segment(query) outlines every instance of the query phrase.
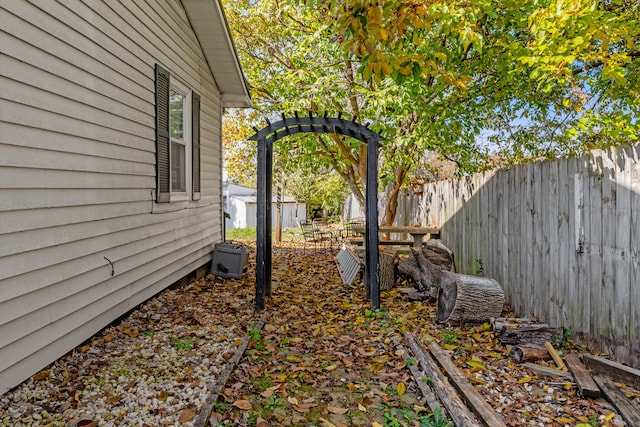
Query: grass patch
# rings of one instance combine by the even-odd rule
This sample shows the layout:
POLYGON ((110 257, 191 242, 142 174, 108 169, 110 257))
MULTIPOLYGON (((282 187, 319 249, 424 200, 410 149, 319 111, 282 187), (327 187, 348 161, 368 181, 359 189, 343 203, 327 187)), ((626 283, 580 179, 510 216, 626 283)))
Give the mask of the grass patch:
POLYGON ((256 227, 249 227, 247 228, 238 228, 226 229, 225 235, 227 239, 245 239, 256 238, 256 227))

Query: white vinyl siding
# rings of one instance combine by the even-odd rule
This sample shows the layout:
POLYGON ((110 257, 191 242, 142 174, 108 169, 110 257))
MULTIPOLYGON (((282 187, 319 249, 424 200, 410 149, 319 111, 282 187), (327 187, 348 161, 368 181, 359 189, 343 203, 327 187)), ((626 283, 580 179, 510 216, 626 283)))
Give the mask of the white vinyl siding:
POLYGON ((114 2, 67 0, 30 3, 20 0, 0 3, 2 59, 0 63, 0 323, 0 394, 72 349, 119 316, 210 260, 213 244, 222 239, 221 211, 221 98, 212 74, 179 0, 114 2), (200 96, 201 186, 198 200, 186 200, 168 204, 154 203, 156 185, 155 142, 154 65, 159 63, 200 96))

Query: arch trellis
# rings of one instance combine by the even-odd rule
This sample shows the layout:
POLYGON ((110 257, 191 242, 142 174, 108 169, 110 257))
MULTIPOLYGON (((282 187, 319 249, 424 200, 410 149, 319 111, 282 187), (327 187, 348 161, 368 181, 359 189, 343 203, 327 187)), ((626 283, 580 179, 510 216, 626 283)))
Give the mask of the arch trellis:
POLYGON ((365 273, 366 295, 371 301, 372 308, 376 309, 380 308, 379 283, 379 249, 377 195, 377 165, 379 141, 383 139, 380 135, 364 125, 341 117, 314 116, 310 113, 306 116, 300 116, 296 113, 293 117, 282 116, 282 120, 272 123, 267 120, 267 125, 249 139, 257 141, 257 241, 255 302, 257 311, 263 309, 265 304, 264 298, 271 295, 272 261, 272 231, 271 227, 273 143, 281 138, 299 133, 327 133, 340 134, 357 139, 367 145, 366 180, 365 205, 366 209, 365 248, 365 273))

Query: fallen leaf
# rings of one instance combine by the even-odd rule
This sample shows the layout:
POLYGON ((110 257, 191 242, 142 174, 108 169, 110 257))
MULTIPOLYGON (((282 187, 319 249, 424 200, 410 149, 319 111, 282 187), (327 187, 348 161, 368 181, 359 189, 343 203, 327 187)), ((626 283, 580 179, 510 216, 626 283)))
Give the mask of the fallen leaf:
POLYGON ((361 404, 358 404, 358 409, 362 412, 367 412, 367 411, 366 407, 361 404))
POLYGON ((33 376, 33 379, 37 381, 45 380, 46 379, 50 376, 51 372, 48 370, 42 370, 33 376))
POLYGON ((610 412, 609 414, 605 416, 605 421, 610 421, 615 417, 615 413, 614 412, 610 412))
POLYGON ((252 407, 251 403, 247 400, 235 400, 237 401, 233 402, 233 406, 243 410, 250 410, 252 407))
POLYGON ((289 396, 287 399, 290 404, 295 405, 299 405, 298 400, 294 397, 289 396))
POLYGON ((405 384, 402 382, 401 382, 397 384, 396 390, 399 396, 401 396, 405 394, 406 388, 405 384))
POLYGON ((182 411, 178 420, 180 424, 183 424, 192 421, 196 414, 196 411, 192 408, 187 408, 182 411))
MULTIPOLYGON (((321 427, 337 427, 334 424, 322 418, 319 418, 320 423, 321 427)), ((382 427, 381 425, 380 427, 382 427)))
POLYGON ((527 383, 532 381, 532 378, 530 376, 526 376, 524 377, 523 377, 518 380, 518 384, 522 384, 527 383))
POLYGON ((327 409, 330 413, 336 414, 338 415, 342 415, 348 412, 348 409, 339 407, 332 406, 328 406, 327 409))

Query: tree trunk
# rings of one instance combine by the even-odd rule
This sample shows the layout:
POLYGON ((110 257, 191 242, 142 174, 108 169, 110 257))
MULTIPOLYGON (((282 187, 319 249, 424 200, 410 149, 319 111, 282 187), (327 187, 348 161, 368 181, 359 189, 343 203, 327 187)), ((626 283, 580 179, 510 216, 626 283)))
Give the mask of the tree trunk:
POLYGON ((501 314, 504 304, 504 293, 498 282, 493 279, 458 274, 447 272, 442 272, 446 279, 441 282, 438 294, 437 318, 439 322, 456 321, 472 321, 479 322, 486 321, 493 317, 497 317, 501 314))

